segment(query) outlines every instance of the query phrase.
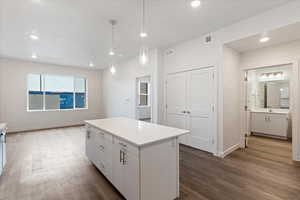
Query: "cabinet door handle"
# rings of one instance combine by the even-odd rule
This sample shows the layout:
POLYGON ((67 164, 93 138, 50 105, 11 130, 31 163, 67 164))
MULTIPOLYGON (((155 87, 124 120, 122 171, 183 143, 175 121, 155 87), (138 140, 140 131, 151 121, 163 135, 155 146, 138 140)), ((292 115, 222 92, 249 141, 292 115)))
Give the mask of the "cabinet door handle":
POLYGON ((126 163, 126 160, 125 155, 126 157, 125 151, 123 151, 123 165, 127 164, 126 163))
POLYGON ((99 145, 99 147, 103 150, 106 148, 102 145, 99 145))
POLYGON ((120 163, 122 163, 122 150, 120 150, 120 163))
POLYGON ((90 131, 87 131, 87 138, 90 138, 90 131))
POLYGON ((189 111, 185 112, 188 114, 191 114, 191 112, 189 111))
POLYGON ((185 114, 187 112, 185 111, 181 111, 181 113, 185 114))

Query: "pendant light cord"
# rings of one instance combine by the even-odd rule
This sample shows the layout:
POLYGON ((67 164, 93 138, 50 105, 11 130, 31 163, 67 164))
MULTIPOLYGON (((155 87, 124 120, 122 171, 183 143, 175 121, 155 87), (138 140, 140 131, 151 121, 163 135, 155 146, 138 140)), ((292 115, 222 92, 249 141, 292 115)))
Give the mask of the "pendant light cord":
POLYGON ((115 26, 117 22, 114 20, 110 20, 111 26, 112 26, 111 33, 111 39, 112 51, 114 48, 114 44, 115 36, 114 32, 115 26))
POLYGON ((114 29, 114 25, 112 22, 111 27, 111 48, 114 49, 115 44, 114 39, 115 41, 114 29))
POLYGON ((145 4, 145 0, 142 0, 142 7, 141 5, 142 9, 142 32, 145 32, 145 11, 146 10, 145 6, 146 8, 145 4))

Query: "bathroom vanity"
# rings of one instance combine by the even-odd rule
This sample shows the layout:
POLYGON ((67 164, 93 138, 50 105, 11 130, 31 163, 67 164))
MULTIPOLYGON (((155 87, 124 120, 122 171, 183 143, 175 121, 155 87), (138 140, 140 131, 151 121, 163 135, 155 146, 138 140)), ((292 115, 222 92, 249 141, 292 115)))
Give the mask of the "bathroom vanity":
POLYGON ((271 137, 282 139, 287 139, 288 137, 289 123, 290 119, 288 110, 280 109, 271 110, 271 112, 267 109, 262 109, 258 110, 252 110, 251 113, 251 130, 252 134, 257 135, 259 135, 271 137))
POLYGON ((89 159, 102 173, 119 191, 127 200, 173 200, 179 197, 179 148, 178 137, 189 133, 189 131, 149 123, 125 118, 110 118, 96 120, 86 121, 86 154, 89 159))

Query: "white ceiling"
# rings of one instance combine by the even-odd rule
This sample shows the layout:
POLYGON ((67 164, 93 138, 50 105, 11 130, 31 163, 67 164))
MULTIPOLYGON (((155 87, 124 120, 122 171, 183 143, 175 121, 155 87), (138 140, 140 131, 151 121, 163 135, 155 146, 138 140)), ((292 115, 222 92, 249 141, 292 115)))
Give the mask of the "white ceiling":
MULTIPOLYGON (((79 66, 87 67, 90 60, 99 68, 104 68, 109 65, 111 58, 108 54, 110 46, 110 26, 107 20, 112 19, 118 20, 116 38, 117 50, 124 56, 115 56, 118 61, 137 55, 141 42, 138 36, 140 22, 138 0, 0 0, 0 55, 23 59, 30 59, 33 52, 37 54, 37 61, 64 65, 79 66), (38 34, 40 39, 36 41, 29 40, 29 35, 32 31, 38 34)), ((190 7, 190 0, 148 0, 148 35, 147 43, 150 48, 167 46, 202 35, 222 27, 288 2, 293 0, 203 0, 200 8, 194 9, 190 7)))
POLYGON ((275 30, 269 31, 268 33, 264 33, 271 39, 268 42, 262 43, 259 41, 262 36, 263 35, 256 35, 243 39, 229 43, 227 45, 239 52, 243 53, 249 51, 261 48, 272 46, 290 42, 295 41, 300 39, 300 23, 295 23, 275 30))

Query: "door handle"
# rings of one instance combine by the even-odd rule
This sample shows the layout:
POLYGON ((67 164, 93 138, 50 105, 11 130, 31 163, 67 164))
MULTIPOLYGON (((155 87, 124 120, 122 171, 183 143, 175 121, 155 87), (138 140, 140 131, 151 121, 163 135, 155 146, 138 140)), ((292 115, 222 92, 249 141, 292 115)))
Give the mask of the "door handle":
POLYGON ((185 111, 181 111, 181 113, 185 114, 187 112, 185 111))
POLYGON ((191 112, 189 111, 185 112, 188 114, 191 114, 191 112))

